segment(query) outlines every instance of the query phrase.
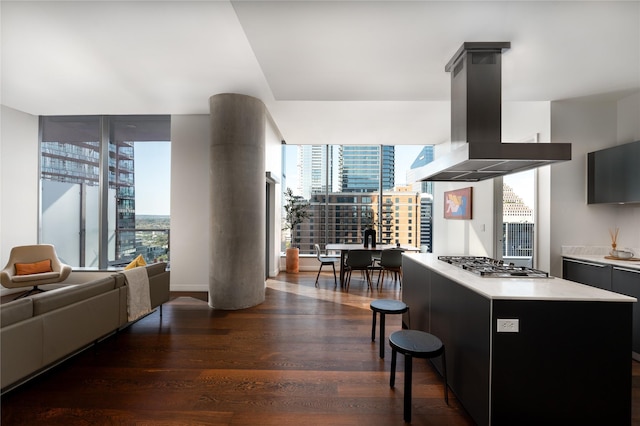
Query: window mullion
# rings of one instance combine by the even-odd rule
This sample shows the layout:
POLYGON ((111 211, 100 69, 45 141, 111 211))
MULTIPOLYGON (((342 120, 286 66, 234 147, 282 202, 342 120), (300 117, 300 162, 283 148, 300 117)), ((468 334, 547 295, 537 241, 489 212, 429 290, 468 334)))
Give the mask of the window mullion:
POLYGON ((108 266, 108 237, 109 187, 109 153, 110 131, 110 117, 100 116, 100 141, 99 192, 99 240, 98 244, 99 248, 99 269, 106 269, 108 266))

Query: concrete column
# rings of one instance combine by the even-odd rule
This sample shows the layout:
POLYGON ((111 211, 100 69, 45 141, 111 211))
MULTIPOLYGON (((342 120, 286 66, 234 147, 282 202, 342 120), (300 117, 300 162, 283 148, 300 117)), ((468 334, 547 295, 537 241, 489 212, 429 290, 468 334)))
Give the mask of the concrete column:
POLYGON ((233 310, 254 306, 263 302, 265 298, 265 243, 266 227, 265 128, 265 105, 258 99, 240 94, 218 94, 209 98, 211 135, 210 154, 210 243, 211 253, 209 279, 209 304, 212 308, 233 310))

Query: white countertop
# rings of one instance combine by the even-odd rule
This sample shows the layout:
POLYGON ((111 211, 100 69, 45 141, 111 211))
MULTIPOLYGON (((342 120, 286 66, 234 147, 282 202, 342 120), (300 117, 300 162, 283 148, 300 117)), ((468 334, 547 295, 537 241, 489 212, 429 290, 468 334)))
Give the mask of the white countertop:
POLYGON ((640 261, 619 260, 613 259, 607 259, 604 255, 588 254, 564 254, 561 256, 568 258, 589 262, 595 263, 606 264, 626 268, 640 270, 640 261))
POLYGON ((496 278, 482 277, 437 259, 437 255, 429 253, 405 253, 403 256, 437 272, 441 275, 458 283, 489 299, 525 300, 564 301, 592 301, 615 302, 636 302, 635 298, 558 278, 496 278))

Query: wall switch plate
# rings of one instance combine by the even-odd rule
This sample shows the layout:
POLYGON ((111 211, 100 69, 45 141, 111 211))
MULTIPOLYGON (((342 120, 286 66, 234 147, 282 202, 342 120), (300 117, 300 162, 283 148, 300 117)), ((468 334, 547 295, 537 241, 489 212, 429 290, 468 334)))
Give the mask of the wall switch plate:
POLYGON ((519 319, 497 319, 497 332, 504 332, 519 333, 519 319))

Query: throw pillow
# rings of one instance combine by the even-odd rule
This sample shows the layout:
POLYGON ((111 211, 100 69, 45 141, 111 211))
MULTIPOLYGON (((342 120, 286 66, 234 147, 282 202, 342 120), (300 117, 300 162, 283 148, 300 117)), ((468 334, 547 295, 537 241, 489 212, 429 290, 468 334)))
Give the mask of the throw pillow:
POLYGON ((139 255, 129 263, 124 269, 127 270, 132 269, 136 267, 145 266, 147 264, 142 255, 139 255))
POLYGON ((16 275, 28 275, 41 273, 52 272, 51 259, 47 259, 45 260, 39 261, 31 263, 15 263, 16 275))

